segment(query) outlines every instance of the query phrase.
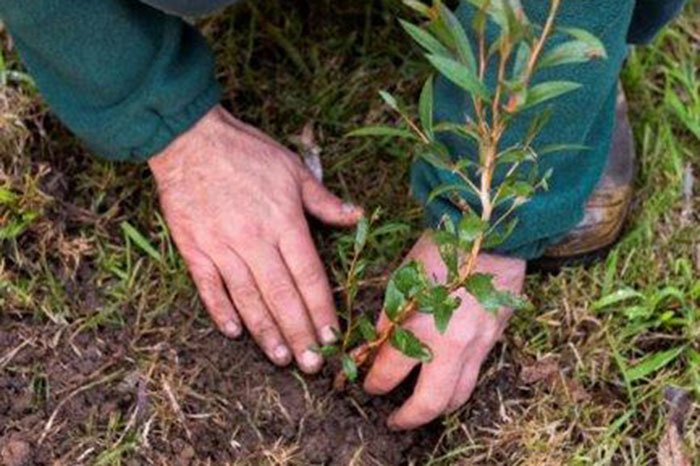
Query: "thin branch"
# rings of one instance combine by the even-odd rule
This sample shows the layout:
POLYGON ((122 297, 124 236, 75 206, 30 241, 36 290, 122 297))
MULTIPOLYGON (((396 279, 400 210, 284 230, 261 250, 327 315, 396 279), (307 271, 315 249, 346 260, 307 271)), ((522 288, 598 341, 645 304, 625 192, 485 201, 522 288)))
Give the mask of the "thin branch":
POLYGON ((533 49, 525 71, 523 82, 523 86, 527 87, 531 78, 545 43, 549 37, 553 30, 556 14, 560 6, 561 0, 551 0, 550 10, 542 33, 537 43, 533 49))

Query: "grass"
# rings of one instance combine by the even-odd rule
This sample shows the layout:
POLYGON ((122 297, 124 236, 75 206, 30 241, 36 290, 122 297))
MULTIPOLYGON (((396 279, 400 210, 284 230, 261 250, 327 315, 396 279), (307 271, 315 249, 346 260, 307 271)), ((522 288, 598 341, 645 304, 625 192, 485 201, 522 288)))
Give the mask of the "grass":
MULTIPOLYGON (((672 386, 691 391, 694 401, 685 418, 685 440, 692 458, 700 458, 700 189, 689 181, 700 176, 700 2, 694 0, 676 23, 649 46, 632 50, 621 77, 628 96, 640 163, 635 202, 623 239, 606 261, 588 269, 571 268, 554 277, 530 275, 527 287, 536 309, 518 316, 482 376, 482 383, 501 403, 486 422, 478 422, 481 391, 463 409, 443 420, 438 441, 423 457, 426 464, 602 465, 607 464, 656 465, 656 452, 666 428, 665 388, 672 386), (534 382, 512 381, 525 396, 507 396, 507 388, 491 383, 501 370, 541 369, 552 360, 561 379, 546 377, 534 382)), ((182 426, 187 399, 207 399, 214 421, 230 404, 206 386, 198 385, 196 373, 182 373, 176 356, 153 350, 162 341, 186 341, 193 335, 211 331, 157 208, 154 187, 145 168, 96 161, 52 116, 17 59, 7 35, 2 35, 0 70, 0 371, 26 381, 19 391, 41 420, 37 427, 13 422, 6 429, 40 432, 61 400, 88 384, 92 393, 116 384, 135 384, 151 397, 150 417, 142 418, 134 403, 116 408, 106 418, 95 411, 84 415, 85 427, 71 434, 65 458, 101 465, 128 464, 141 450, 148 458, 148 435, 166 438, 182 426), (127 332, 129 354, 116 354, 105 367, 84 366, 84 372, 59 376, 40 358, 26 360, 22 354, 72 353, 78 361, 93 358, 90 346, 108 353, 110 334, 127 332), (129 378, 135 368, 146 375, 143 383, 129 378)), ((402 9, 393 1, 281 2, 270 0, 254 15, 244 5, 200 21, 217 54, 220 78, 226 90, 225 104, 243 118, 289 145, 307 122, 314 122, 328 186, 369 209, 384 207, 385 220, 403 225, 373 240, 369 252, 376 277, 392 269, 419 231, 421 211, 408 194, 409 153, 391 140, 343 139, 348 130, 390 118, 376 92, 384 88, 404 97, 417 94, 424 64, 392 18, 402 9)), ((259 432, 259 455, 244 464, 303 464, 296 441, 270 438, 259 432)), ((266 412, 279 404, 279 394, 264 385, 249 388, 261 401, 245 415, 255 425, 265 422, 266 412)), ((342 268, 336 251, 340 235, 320 228, 316 239, 332 274, 342 268)), ((381 294, 382 281, 369 282, 363 300, 369 304, 381 294)), ((324 409, 324 402, 309 395, 309 409, 324 409)), ((51 429, 61 429, 60 415, 51 429)), ((216 383, 227 383, 224 371, 216 383)))

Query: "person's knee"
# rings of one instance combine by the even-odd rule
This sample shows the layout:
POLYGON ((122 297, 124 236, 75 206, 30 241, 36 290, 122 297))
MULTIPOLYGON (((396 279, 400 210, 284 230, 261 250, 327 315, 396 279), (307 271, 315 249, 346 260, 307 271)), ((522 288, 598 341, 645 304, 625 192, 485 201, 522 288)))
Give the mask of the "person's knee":
POLYGON ((174 14, 180 16, 198 16, 208 14, 224 6, 235 3, 239 0, 140 0, 151 6, 170 14, 174 14))

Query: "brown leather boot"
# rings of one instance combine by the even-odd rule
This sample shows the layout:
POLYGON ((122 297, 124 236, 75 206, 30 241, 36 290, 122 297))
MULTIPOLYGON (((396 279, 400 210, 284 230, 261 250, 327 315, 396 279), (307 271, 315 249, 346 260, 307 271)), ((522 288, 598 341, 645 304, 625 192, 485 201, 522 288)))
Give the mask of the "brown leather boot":
POLYGON ((628 117, 627 102, 622 87, 618 93, 616 123, 609 157, 601 179, 587 202, 583 220, 559 242, 549 247, 542 257, 529 264, 533 270, 555 271, 565 266, 586 265, 605 257, 619 237, 632 200, 634 179, 636 172, 636 160, 633 136, 628 117))

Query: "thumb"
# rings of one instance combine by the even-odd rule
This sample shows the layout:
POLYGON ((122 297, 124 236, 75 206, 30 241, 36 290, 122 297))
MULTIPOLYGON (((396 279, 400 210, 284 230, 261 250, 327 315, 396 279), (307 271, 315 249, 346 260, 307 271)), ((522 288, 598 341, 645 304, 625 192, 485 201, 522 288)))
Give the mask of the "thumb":
POLYGON ((303 179, 302 186, 302 198, 305 207, 308 212, 325 223, 340 226, 350 226, 355 224, 363 214, 362 208, 350 203, 346 203, 326 189, 322 184, 313 177, 310 173, 306 172, 303 179))

